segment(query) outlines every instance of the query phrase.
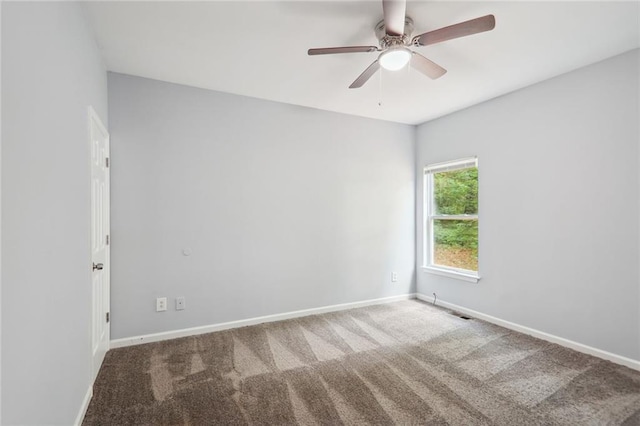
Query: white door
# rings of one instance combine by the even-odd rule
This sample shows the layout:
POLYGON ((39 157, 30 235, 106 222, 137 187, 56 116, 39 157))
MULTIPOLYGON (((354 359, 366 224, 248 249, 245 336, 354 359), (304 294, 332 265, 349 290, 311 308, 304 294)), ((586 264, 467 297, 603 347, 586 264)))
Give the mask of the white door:
POLYGON ((87 265, 91 268, 92 286, 92 345, 93 379, 96 377, 109 347, 110 333, 109 320, 110 292, 110 252, 109 248, 110 218, 109 142, 109 136, 105 128, 94 110, 90 106, 89 110, 91 154, 91 249, 92 265, 87 265))

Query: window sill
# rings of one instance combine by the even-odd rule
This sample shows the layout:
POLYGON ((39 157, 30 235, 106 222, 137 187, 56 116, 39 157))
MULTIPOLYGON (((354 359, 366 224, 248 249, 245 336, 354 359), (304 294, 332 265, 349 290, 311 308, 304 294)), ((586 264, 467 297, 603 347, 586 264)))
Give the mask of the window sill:
POLYGON ((446 269, 427 266, 423 266, 422 270, 429 273, 456 279, 469 282, 477 283, 481 278, 476 274, 465 273, 446 269))

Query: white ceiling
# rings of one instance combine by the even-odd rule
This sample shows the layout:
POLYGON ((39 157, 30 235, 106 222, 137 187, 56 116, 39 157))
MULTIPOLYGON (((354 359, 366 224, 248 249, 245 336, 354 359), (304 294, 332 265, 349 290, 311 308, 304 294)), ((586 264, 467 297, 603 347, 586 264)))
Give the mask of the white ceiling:
POLYGON ((411 124, 421 123, 640 46, 639 19, 640 2, 409 2, 406 13, 416 21, 414 35, 491 13, 496 16, 496 27, 493 31, 416 49, 449 71, 441 78, 433 81, 409 69, 375 75, 362 89, 347 89, 351 82, 377 57, 377 53, 365 53, 308 57, 307 48, 356 45, 377 45, 373 27, 382 17, 381 1, 330 2, 282 1, 181 2, 90 2, 85 6, 109 70, 138 76, 326 110, 411 124))

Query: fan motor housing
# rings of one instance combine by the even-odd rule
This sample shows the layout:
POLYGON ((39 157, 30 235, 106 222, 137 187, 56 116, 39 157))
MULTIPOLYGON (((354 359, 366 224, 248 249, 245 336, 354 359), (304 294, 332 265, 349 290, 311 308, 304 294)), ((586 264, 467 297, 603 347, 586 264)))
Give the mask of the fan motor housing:
POLYGON ((380 45, 383 49, 391 46, 400 45, 408 45, 412 34, 414 29, 414 24, 413 20, 409 17, 405 17, 405 23, 404 34, 401 36, 393 36, 386 34, 386 30, 384 20, 380 21, 375 27, 375 35, 379 41, 380 45))

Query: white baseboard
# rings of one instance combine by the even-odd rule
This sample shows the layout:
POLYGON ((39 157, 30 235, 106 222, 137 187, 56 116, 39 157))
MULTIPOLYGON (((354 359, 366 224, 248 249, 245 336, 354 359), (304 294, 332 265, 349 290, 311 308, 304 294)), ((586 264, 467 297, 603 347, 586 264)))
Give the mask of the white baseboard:
POLYGON ((84 398, 78 414, 74 423, 75 426, 81 426, 87 411, 90 402, 93 395, 93 381, 90 385, 84 398))
POLYGON ((228 322, 196 327, 131 337, 111 340, 110 344, 110 348, 117 348, 159 341, 202 334, 270 322, 278 321, 306 316, 350 309, 355 308, 417 298, 415 294, 406 294, 404 295, 394 296, 349 303, 340 304, 270 315, 228 322))
MULTIPOLYGON (((202 334, 270 322, 278 321, 312 315, 338 311, 367 306, 417 298, 424 301, 433 302, 433 297, 418 293, 401 295, 350 303, 340 304, 283 313, 203 326, 111 340, 110 348, 117 348, 172 339, 202 334)), ((511 322, 441 300, 437 300, 436 304, 506 328, 566 347, 577 351, 613 362, 640 371, 640 361, 628 358, 534 329, 511 322)), ((90 400, 92 388, 88 392, 79 417, 81 422, 90 400)))
MULTIPOLYGON (((503 327, 512 330, 525 334, 575 350, 579 352, 594 356, 603 359, 640 371, 640 361, 631 359, 573 341, 534 329, 511 322, 444 301, 438 299, 436 305, 444 307, 503 327)), ((418 293, 415 296, 422 301, 433 302, 433 297, 418 293)))

